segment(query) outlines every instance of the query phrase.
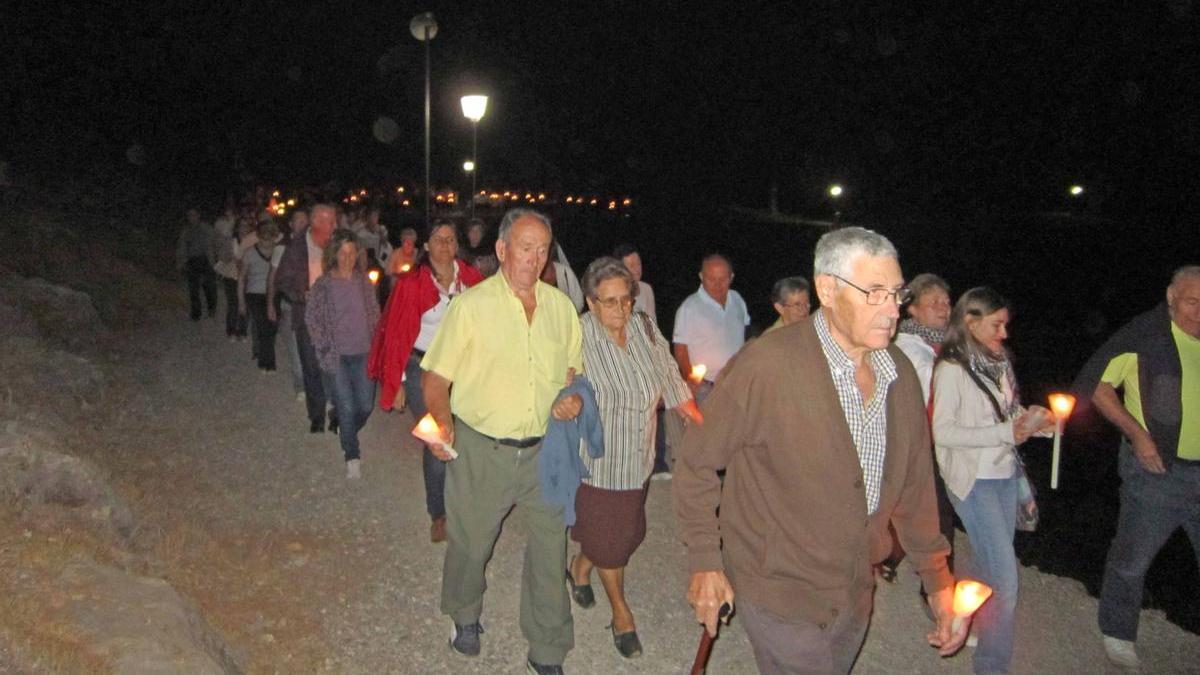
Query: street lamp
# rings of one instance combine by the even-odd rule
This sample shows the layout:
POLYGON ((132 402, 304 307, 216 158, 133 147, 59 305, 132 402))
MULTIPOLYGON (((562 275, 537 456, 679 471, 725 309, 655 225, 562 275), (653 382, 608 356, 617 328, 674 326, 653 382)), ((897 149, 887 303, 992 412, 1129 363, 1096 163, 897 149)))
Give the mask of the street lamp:
POLYGON ((1077 184, 1070 186, 1069 193, 1072 197, 1079 197, 1083 195, 1085 191, 1084 186, 1077 184))
POLYGON ((464 169, 472 175, 471 202, 471 217, 474 218, 476 178, 474 168, 474 161, 478 159, 477 150, 477 130, 479 121, 485 116, 488 100, 486 95, 473 94, 464 96, 460 99, 463 115, 472 122, 472 168, 467 170, 464 164, 464 169))
POLYGON ((474 161, 466 160, 463 164, 463 170, 468 173, 474 172, 475 166, 474 161))
POLYGON ((424 110, 425 132, 425 204, 426 226, 427 230, 431 222, 431 120, 430 49, 429 44, 436 35, 438 30, 438 25, 432 12, 424 12, 413 17, 410 23, 410 31, 414 38, 424 43, 425 59, 425 105, 424 110))
POLYGON ((840 223, 841 212, 837 204, 844 192, 842 184, 834 183, 827 188, 827 193, 834 203, 834 213, 832 225, 834 229, 838 228, 840 223))

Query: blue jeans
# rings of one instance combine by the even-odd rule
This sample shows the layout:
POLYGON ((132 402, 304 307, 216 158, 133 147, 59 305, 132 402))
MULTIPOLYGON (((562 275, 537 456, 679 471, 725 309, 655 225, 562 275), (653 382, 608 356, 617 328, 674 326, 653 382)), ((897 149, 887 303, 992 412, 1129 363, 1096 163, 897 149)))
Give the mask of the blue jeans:
POLYGON ((1166 474, 1150 474, 1139 464, 1126 440, 1122 445, 1119 457, 1119 470, 1122 481, 1120 492, 1120 510, 1116 534, 1108 551, 1099 604, 1099 628, 1105 636, 1136 642, 1145 576, 1154 558, 1177 527, 1184 527, 1200 563, 1200 466, 1177 463, 1170 465, 1166 474))
MULTIPOLYGON (((445 487, 446 463, 435 457, 426 445, 421 456, 426 495, 427 511, 431 518, 445 517, 444 491, 445 487)), ((410 356, 406 365, 404 389, 406 398, 406 406, 412 411, 414 421, 420 420, 428 411, 424 402, 421 381, 423 371, 420 367, 421 356, 414 352, 410 356)))
POLYGON ((360 458, 360 450, 357 434, 366 423, 372 411, 375 401, 375 383, 368 377, 366 367, 368 354, 340 355, 337 371, 333 374, 336 394, 334 398, 339 420, 339 439, 347 461, 360 458))
POLYGON ((951 492, 949 497, 970 538, 971 561, 966 576, 975 578, 991 587, 994 595, 977 611, 974 620, 979 641, 973 657, 974 672, 1007 672, 1011 662, 1015 631, 1015 612, 1018 594, 1018 564, 1013 544, 1017 504, 1017 480, 1015 476, 1004 479, 977 479, 966 499, 960 500, 951 492))

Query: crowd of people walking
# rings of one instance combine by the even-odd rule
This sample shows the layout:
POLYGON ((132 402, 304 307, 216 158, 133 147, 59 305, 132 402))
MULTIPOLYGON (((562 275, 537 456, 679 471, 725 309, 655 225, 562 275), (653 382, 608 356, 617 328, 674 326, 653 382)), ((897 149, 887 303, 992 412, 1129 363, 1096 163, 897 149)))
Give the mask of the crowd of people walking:
MULTIPOLYGON (((1008 673, 1014 649, 1018 580, 1014 531, 1036 519, 1019 448, 1031 436, 1048 434, 1058 421, 1047 407, 1023 404, 1007 341, 1012 304, 990 287, 971 288, 952 303, 949 284, 930 272, 905 281, 894 244, 876 232, 852 226, 831 230, 815 246, 812 278, 780 278, 769 298, 779 317, 763 335, 749 340, 750 312, 734 284, 734 262, 715 252, 699 261, 699 287, 677 307, 670 341, 659 329, 654 296, 635 246, 620 243, 576 277, 545 214, 525 208, 506 213, 489 248, 484 221, 435 220, 425 235, 403 229, 394 248, 377 210, 320 204, 293 211, 283 232, 259 210, 227 208, 211 227, 192 209, 178 239, 178 263, 188 282, 191 320, 216 315, 217 277, 226 296, 225 332, 232 341, 251 336, 251 354, 264 374, 276 370, 276 339, 283 339, 294 395, 305 402, 310 432, 337 432, 350 482, 364 472, 358 435, 376 406, 433 419, 438 433, 421 451, 431 542, 446 544, 440 607, 453 624, 448 648, 467 658, 481 653, 486 568, 503 520, 516 508, 529 528, 521 585, 520 621, 530 674, 560 673, 574 640, 571 606, 594 608, 593 570, 610 602, 613 648, 626 659, 643 652, 623 574, 646 534, 645 496, 658 459, 663 456, 690 576, 686 599, 711 635, 735 601, 761 673, 849 673, 867 632, 876 578, 893 579, 897 562, 906 556, 922 579, 922 600, 934 622, 925 639, 943 656, 971 644, 976 673, 1008 673), (954 625, 954 573, 984 582, 994 593, 969 624, 954 625), (955 517, 969 534, 969 564, 954 566, 955 517)), ((1104 579, 1100 616, 1106 654, 1116 664, 1135 668, 1137 619, 1145 571, 1171 532, 1181 526, 1200 548, 1200 266, 1177 269, 1162 305, 1119 332, 1088 363, 1075 389, 1123 432, 1121 514, 1104 579)))

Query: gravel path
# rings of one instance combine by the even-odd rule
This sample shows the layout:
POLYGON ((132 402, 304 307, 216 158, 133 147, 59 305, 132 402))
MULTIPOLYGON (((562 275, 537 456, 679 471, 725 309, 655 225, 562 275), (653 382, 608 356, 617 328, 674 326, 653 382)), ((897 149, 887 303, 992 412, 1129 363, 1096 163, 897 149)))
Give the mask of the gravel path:
MULTIPOLYGON (((309 435, 302 405, 294 400, 286 374, 261 375, 249 361, 249 344, 226 342, 217 319, 195 325, 172 317, 153 322, 131 346, 123 379, 127 389, 120 414, 97 430, 97 441, 120 486, 148 525, 170 533, 185 524, 205 537, 183 538, 165 576, 199 601, 214 623, 246 657, 251 672, 422 673, 522 673, 526 647, 517 625, 519 571, 524 534, 519 517, 510 517, 491 561, 483 621, 485 628, 483 655, 475 660, 453 656, 445 646, 450 624, 437 610, 444 547, 429 543, 417 441, 407 434, 413 422, 408 414, 375 412, 363 433, 363 480, 347 482, 337 440, 332 434, 309 435)), ((682 596, 685 585, 683 552, 675 537, 669 482, 654 482, 648 500, 649 530, 627 573, 628 594, 646 653, 638 660, 622 660, 611 644, 607 603, 596 579, 597 607, 575 611, 576 645, 565 664, 569 673, 687 673, 700 633, 682 596)), ((1096 603, 1078 583, 1023 568, 1015 673, 1109 673, 1095 625, 1096 603)), ((873 624, 855 673, 969 673, 969 651, 942 660, 923 642, 928 623, 917 603, 916 579, 905 567, 899 583, 879 587, 873 624)), ((1158 612, 1145 612, 1142 623, 1142 651, 1148 673, 1198 672, 1200 638, 1166 622, 1158 612)), ((715 646, 709 673, 751 673, 755 671, 747 639, 735 618, 715 646)))

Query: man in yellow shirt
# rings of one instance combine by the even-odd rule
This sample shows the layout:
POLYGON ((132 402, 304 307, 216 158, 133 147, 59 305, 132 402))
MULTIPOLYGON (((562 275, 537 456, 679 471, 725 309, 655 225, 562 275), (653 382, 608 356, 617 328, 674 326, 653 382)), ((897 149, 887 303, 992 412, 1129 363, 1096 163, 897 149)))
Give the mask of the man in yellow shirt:
POLYGON ((1140 664, 1135 647, 1145 574, 1159 550, 1178 526, 1185 528, 1200 562, 1200 265, 1176 269, 1166 293, 1166 304, 1134 319, 1109 339, 1083 368, 1076 386, 1123 435, 1120 457, 1121 503, 1117 531, 1108 553, 1099 606, 1099 622, 1108 659, 1119 666, 1134 668, 1140 664), (1123 389, 1123 400, 1118 397, 1117 388, 1123 389))
POLYGON ((455 298, 422 361, 424 398, 445 439, 459 454, 454 460, 442 444, 430 447, 434 455, 448 463, 446 477, 447 550, 444 563, 441 608, 455 622, 449 646, 464 656, 479 655, 485 568, 505 517, 514 506, 523 511, 528 533, 521 592, 520 626, 529 645, 527 672, 537 675, 563 673, 561 665, 573 644, 573 625, 563 571, 566 567, 566 537, 561 505, 552 507, 542 500, 536 463, 550 414, 563 421, 577 416, 583 404, 578 395, 558 399, 558 394, 575 372, 582 372, 581 329, 573 303, 564 293, 538 280, 547 260, 552 232, 548 218, 533 210, 513 209, 501 221, 496 249, 501 271, 455 298))

